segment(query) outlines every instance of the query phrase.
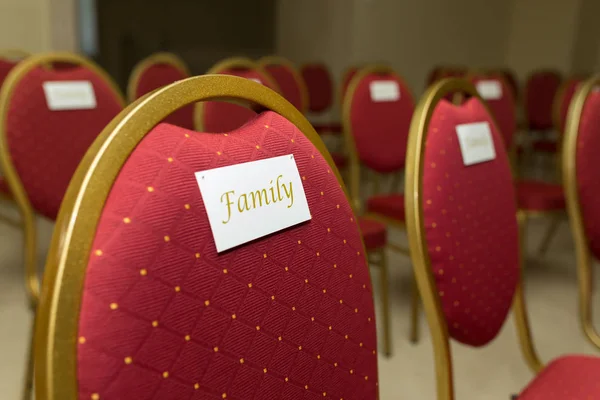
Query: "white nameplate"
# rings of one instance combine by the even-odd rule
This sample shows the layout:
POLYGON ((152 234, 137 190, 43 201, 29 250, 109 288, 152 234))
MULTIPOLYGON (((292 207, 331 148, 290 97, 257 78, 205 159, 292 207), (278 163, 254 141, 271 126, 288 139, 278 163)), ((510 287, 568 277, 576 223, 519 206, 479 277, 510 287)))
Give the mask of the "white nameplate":
POLYGON ((43 83, 43 87, 48 107, 51 110, 71 110, 94 109, 97 105, 94 90, 90 81, 49 81, 43 83))
POLYGON ((372 81, 369 86, 371 99, 374 102, 391 102, 396 101, 400 99, 400 91, 398 83, 396 81, 390 80, 385 81, 372 81))
POLYGON ((256 78, 248 78, 251 80, 257 83, 262 84, 262 81, 260 79, 256 78))
POLYGON ((457 125, 456 129, 460 147, 464 164, 467 166, 495 159, 496 155, 491 130, 488 122, 473 123, 457 125))
POLYGON ((194 173, 195 174, 205 206, 218 253, 256 239, 311 219, 310 213, 301 179, 293 155, 288 155, 233 165, 194 173))
POLYGON ((502 98, 502 87, 499 81, 495 80, 483 80, 476 83, 476 88, 480 96, 485 100, 497 100, 502 98))

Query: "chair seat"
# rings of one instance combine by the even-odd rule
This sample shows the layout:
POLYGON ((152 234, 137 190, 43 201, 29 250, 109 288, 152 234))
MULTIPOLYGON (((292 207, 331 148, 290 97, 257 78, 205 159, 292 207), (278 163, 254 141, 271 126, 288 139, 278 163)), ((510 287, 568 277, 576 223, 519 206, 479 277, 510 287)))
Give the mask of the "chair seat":
POLYGON ((557 143, 552 141, 545 140, 543 141, 538 141, 534 142, 532 146, 533 150, 539 152, 552 153, 556 153, 558 150, 558 145, 557 143))
POLYGON ((530 211, 542 211, 561 210, 565 208, 565 199, 563 189, 561 185, 534 181, 522 181, 516 183, 518 207, 523 210, 530 211))
POLYGON ((314 123, 313 126, 316 131, 320 134, 326 133, 331 134, 340 134, 342 131, 342 125, 339 123, 334 122, 332 123, 314 123))
POLYGON ((331 156, 334 162, 338 169, 341 169, 346 167, 348 160, 347 161, 347 156, 341 153, 334 152, 330 152, 331 156))
POLYGON ((522 393, 518 396, 518 400, 533 400, 600 399, 600 358, 588 356, 566 356, 554 360, 545 367, 529 384, 522 393))
POLYGON ((365 246, 367 250, 375 249, 383 247, 387 244, 387 229, 385 224, 379 222, 371 219, 361 217, 359 220, 359 225, 365 246))
POLYGON ((366 209, 368 213, 376 213, 394 220, 401 221, 405 221, 404 195, 400 194, 388 194, 386 195, 380 195, 371 197, 367 200, 366 209))

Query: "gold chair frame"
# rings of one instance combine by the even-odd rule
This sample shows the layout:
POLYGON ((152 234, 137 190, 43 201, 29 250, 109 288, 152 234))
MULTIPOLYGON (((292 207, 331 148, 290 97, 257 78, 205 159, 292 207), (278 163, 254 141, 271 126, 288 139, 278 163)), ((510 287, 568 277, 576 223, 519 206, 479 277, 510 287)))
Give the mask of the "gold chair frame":
POLYGON ((244 78, 225 75, 205 75, 186 79, 161 88, 135 101, 110 122, 85 155, 72 179, 62 204, 46 265, 46 275, 38 315, 35 341, 36 369, 36 395, 39 400, 60 400, 77 398, 77 358, 78 322, 86 270, 95 234, 104 205, 123 165, 143 138, 162 120, 177 109, 199 101, 235 100, 258 105, 278 113, 298 127, 321 153, 338 179, 341 188, 347 193, 339 172, 325 146, 306 118, 279 94, 265 86, 244 78))
MULTIPOLYGON (((360 191, 361 165, 354 139, 351 121, 351 111, 352 101, 359 84, 364 78, 372 74, 390 75, 404 84, 405 80, 389 66, 378 64, 361 67, 356 73, 348 85, 342 108, 342 122, 344 139, 349 161, 349 185, 351 203, 356 213, 362 214, 362 204, 360 191)), ((389 271, 385 254, 386 247, 371 252, 380 262, 372 262, 381 269, 382 285, 381 291, 383 308, 384 326, 384 350, 386 355, 391 355, 391 323, 389 313, 389 271)), ((418 339, 418 327, 419 299, 416 285, 413 285, 411 303, 411 317, 410 340, 415 343, 418 339)), ((403 222, 375 213, 365 213, 365 217, 402 230, 406 229, 403 222)), ((408 249, 393 243, 387 243, 387 248, 410 257, 408 249)), ((379 193, 379 174, 373 174, 376 180, 375 191, 379 193)), ((399 179, 402 174, 400 170, 396 175, 399 179)), ((413 93, 407 92, 409 96, 414 99, 413 93)))
POLYGON ((175 54, 167 52, 160 52, 151 55, 137 63, 133 69, 130 76, 127 87, 127 100, 131 103, 137 99, 136 95, 140 80, 145 71, 151 67, 158 64, 163 65, 168 65, 178 70, 183 75, 187 77, 191 76, 190 70, 184 61, 180 57, 175 54))
MULTIPOLYGON (((223 71, 231 69, 244 69, 258 72, 263 76, 265 80, 277 93, 281 93, 279 87, 267 71, 263 69, 263 67, 256 62, 248 58, 242 57, 232 57, 223 60, 214 65, 207 71, 206 75, 218 74, 222 74, 223 71)), ((204 102, 199 102, 195 105, 194 116, 194 125, 196 131, 204 131, 204 102)), ((233 99, 229 99, 231 102, 233 99)))
POLYGON ((574 96, 569 108, 562 152, 562 165, 563 179, 567 203, 567 208, 576 248, 577 271, 579 291, 579 307, 580 321, 585 335, 592 345, 600 350, 600 334, 594 326, 592 317, 593 265, 593 257, 588 246, 589 240, 585 232, 577 185, 577 148, 580 122, 585 103, 589 95, 600 83, 600 77, 596 76, 589 79, 579 87, 574 96))
MULTIPOLYGON (((436 386, 438 400, 451 400, 455 399, 452 363, 449 333, 431 265, 426 242, 422 198, 422 183, 424 167, 425 144, 430 120, 439 101, 449 94, 460 91, 476 98, 487 108, 473 85, 461 79, 445 79, 432 85, 426 92, 418 104, 411 124, 407 156, 406 193, 405 199, 407 228, 411 254, 419 291, 423 300, 426 315, 430 329, 435 356, 436 386)), ((514 298, 513 309, 521 350, 528 365, 535 374, 544 368, 534 347, 525 304, 522 271, 520 267, 520 276, 514 298)), ((521 227, 522 215, 519 211, 517 218, 521 227)), ((520 254, 522 264, 522 250, 520 254)))
POLYGON ((302 76, 297 68, 291 61, 286 58, 279 56, 271 56, 267 56, 260 58, 256 63, 268 74, 266 67, 273 65, 274 66, 282 66, 288 68, 291 72, 300 90, 302 108, 298 110, 304 114, 307 112, 309 103, 309 96, 308 89, 304 80, 302 76))

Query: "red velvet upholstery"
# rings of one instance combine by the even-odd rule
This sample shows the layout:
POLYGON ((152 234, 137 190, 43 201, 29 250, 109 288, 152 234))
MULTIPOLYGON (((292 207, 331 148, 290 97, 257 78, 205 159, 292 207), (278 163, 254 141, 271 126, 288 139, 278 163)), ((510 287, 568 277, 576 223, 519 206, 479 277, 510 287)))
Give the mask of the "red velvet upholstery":
POLYGON ((146 136, 123 167, 104 206, 87 269, 79 323, 78 366, 79 399, 90 399, 95 392, 102 399, 299 399, 375 399, 377 395, 376 336, 372 290, 357 221, 334 174, 318 151, 291 123, 273 112, 264 112, 228 136, 193 132, 161 123, 146 136), (312 215, 312 220, 217 255, 195 175, 196 171, 294 153, 312 215))
POLYGON ((309 91, 309 111, 316 113, 320 113, 330 108, 333 101, 333 87, 334 85, 327 66, 323 64, 311 64, 302 66, 301 73, 309 91))
POLYGON ((17 65, 18 61, 7 60, 5 59, 0 59, 0 86, 1 88, 2 84, 11 70, 17 65))
POLYGON ((518 208, 529 211, 544 211, 561 210, 565 208, 565 199, 563 189, 561 185, 537 181, 521 181, 516 183, 518 208))
POLYGON ((400 194, 384 194, 371 197, 367 200, 366 207, 366 212, 371 213, 380 214, 389 218, 400 221, 405 221, 404 195, 400 194))
MULTIPOLYGON (((516 102, 511 88, 505 81, 501 80, 496 81, 501 84, 502 90, 502 96, 498 99, 485 99, 486 103, 495 119, 505 141, 506 148, 511 148, 516 130, 517 125, 516 118, 516 102)), ((474 85, 481 81, 485 81, 494 80, 494 76, 472 76, 470 79, 474 85)))
POLYGON ((370 74, 360 81, 353 94, 350 109, 350 124, 359 158, 364 165, 380 173, 387 173, 397 171, 404 167, 409 128, 415 104, 411 94, 404 82, 391 74, 370 74), (400 96, 398 100, 387 102, 375 102, 371 99, 370 86, 372 82, 381 80, 397 82, 400 89, 400 96))
POLYGON ((384 224, 374 220, 362 217, 359 217, 359 223, 360 229, 366 249, 368 250, 381 248, 385 246, 387 242, 387 228, 384 224))
POLYGON ((574 95, 579 86, 582 82, 582 79, 576 78, 572 78, 567 81, 564 85, 564 91, 562 95, 560 104, 559 121, 559 134, 563 134, 565 130, 565 126, 567 118, 568 109, 570 105, 574 95))
POLYGON ((300 84, 297 80, 292 70, 287 65, 267 65, 265 68, 280 88, 282 96, 299 110, 303 111, 302 94, 300 84))
MULTIPOLYGON (((157 89, 188 77, 184 72, 170 64, 153 64, 142 72, 139 78, 136 94, 136 99, 144 95, 157 89)), ((194 129, 194 105, 189 105, 173 113, 163 121, 189 129, 194 129)))
POLYGON ((567 356, 558 358, 549 363, 529 384, 518 397, 518 400, 563 400, 570 399, 577 400, 600 399, 600 358, 581 355, 582 356, 567 356))
POLYGON ((561 78, 555 71, 541 71, 531 75, 527 81, 525 87, 525 103, 526 117, 529 129, 536 130, 548 130, 553 128, 552 116, 552 112, 554 97, 561 83, 561 78))
MULTIPOLYGON (((240 127, 253 118, 256 114, 253 110, 247 107, 226 102, 205 102, 203 108, 203 128, 205 132, 221 133, 236 129, 240 127)), ((237 76, 249 79, 257 79, 264 85, 274 90, 276 89, 271 87, 267 81, 266 77, 260 72, 255 70, 241 69, 232 69, 219 72, 222 74, 237 76)))
POLYGON ((9 151, 14 165, 34 209, 39 213, 51 219, 55 219, 61 202, 72 175, 88 148, 105 126, 121 111, 122 107, 113 91, 105 81, 94 72, 80 67, 58 70, 51 70, 39 67, 30 71, 17 85, 10 100, 5 127, 9 151), (45 81, 90 81, 93 85, 98 108, 86 110, 51 111, 48 108, 42 85, 45 81))
POLYGON ((446 319, 450 336, 463 343, 479 347, 492 340, 500 330, 510 309, 519 275, 519 255, 515 197, 509 163, 501 135, 481 102, 472 97, 461 106, 455 106, 445 100, 438 103, 430 121, 424 157, 424 169, 422 178, 424 227, 428 251, 440 299, 446 319), (493 160, 464 167, 456 131, 456 125, 489 121, 497 157, 493 160))
POLYGON ((576 157, 576 178, 577 188, 585 232, 588 239, 591 251, 596 258, 600 260, 600 207, 598 207, 599 191, 599 179, 600 171, 598 167, 598 156, 600 149, 600 92, 592 91, 588 97, 584 106, 580 121, 576 157))

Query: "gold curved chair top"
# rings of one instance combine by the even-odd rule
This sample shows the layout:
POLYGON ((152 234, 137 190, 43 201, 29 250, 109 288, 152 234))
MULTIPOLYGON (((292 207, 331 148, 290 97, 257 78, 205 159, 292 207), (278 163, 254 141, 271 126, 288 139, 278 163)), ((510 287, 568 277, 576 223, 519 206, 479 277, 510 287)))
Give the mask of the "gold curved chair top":
POLYGON ((127 98, 130 103, 137 99, 137 91, 141 78, 147 69, 148 69, 155 65, 167 65, 172 67, 179 71, 184 76, 188 77, 191 75, 188 67, 182 59, 175 54, 167 52, 160 52, 151 55, 148 57, 138 62, 133 69, 128 82, 127 91, 127 98))

